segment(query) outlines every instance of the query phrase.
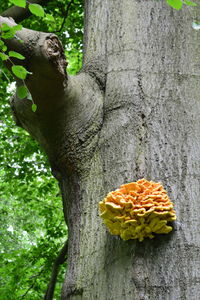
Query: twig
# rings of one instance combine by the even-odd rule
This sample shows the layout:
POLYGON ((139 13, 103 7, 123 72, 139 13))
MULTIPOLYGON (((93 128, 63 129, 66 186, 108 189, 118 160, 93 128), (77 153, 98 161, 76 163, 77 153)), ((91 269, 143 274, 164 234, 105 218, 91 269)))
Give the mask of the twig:
POLYGON ((65 15, 64 13, 64 18, 61 25, 60 29, 54 32, 55 33, 61 32, 63 28, 69 13, 70 8, 73 3, 74 5, 74 0, 71 0, 68 4, 66 10, 65 15))
POLYGON ((32 284, 27 290, 21 297, 22 300, 34 286, 36 282, 37 277, 39 277, 42 273, 44 270, 44 266, 40 272, 37 272, 39 273, 33 276, 36 278, 35 280, 32 284))
POLYGON ((44 298, 44 300, 52 300, 55 288, 56 283, 60 265, 64 263, 65 262, 67 258, 68 242, 69 241, 66 241, 63 247, 57 257, 53 265, 52 271, 51 278, 46 291, 44 298))

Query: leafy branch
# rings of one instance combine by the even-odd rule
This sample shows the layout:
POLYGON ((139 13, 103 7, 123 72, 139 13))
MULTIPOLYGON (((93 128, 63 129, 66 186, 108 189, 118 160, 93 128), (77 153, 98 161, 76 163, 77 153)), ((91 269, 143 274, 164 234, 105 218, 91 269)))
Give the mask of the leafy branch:
POLYGON ((22 294, 20 299, 24 299, 25 297, 29 292, 35 285, 38 277, 44 272, 45 268, 45 266, 43 266, 43 268, 39 271, 41 272, 39 272, 35 275, 34 275, 29 279, 35 278, 34 282, 32 283, 23 295, 22 294))
POLYGON ((188 6, 196 6, 198 5, 194 2, 189 0, 166 0, 166 1, 168 4, 169 5, 173 8, 177 10, 178 10, 182 9, 183 5, 184 4, 188 6))
POLYGON ((46 293, 45 292, 44 300, 52 300, 55 288, 56 283, 59 270, 60 265, 61 265, 65 262, 67 258, 68 244, 68 240, 67 240, 62 248, 59 253, 53 265, 51 277, 50 281, 48 285, 46 293))
POLYGON ((41 5, 33 3, 28 2, 30 1, 22 0, 9 0, 11 3, 19 7, 26 8, 27 4, 28 6, 28 8, 31 13, 39 17, 44 17, 45 15, 45 13, 43 7, 41 5))
MULTIPOLYGON (((32 97, 25 83, 25 80, 28 74, 31 74, 24 66, 20 65, 16 65, 13 63, 11 58, 15 58, 20 60, 24 60, 25 58, 24 56, 19 53, 14 51, 9 51, 7 54, 7 47, 4 42, 4 40, 9 39, 16 38, 19 42, 23 43, 23 41, 17 38, 16 32, 22 30, 22 26, 20 25, 10 26, 6 24, 2 24, 0 28, 0 67, 1 69, 2 62, 6 61, 10 62, 12 66, 11 69, 13 74, 18 78, 22 80, 23 84, 17 88, 17 96, 21 99, 27 98, 28 99, 32 101, 32 110, 34 113, 37 109, 37 106, 33 101, 32 97)), ((54 21, 54 17, 48 14, 45 14, 44 10, 42 6, 36 3, 30 3, 29 1, 25 0, 9 0, 11 3, 19 7, 24 8, 28 7, 29 11, 35 16, 45 18, 46 21, 54 21)))
MULTIPOLYGON (((28 99, 32 101, 32 110, 35 112, 37 108, 36 104, 34 103, 30 93, 25 83, 25 80, 28 74, 33 74, 27 70, 24 66, 14 64, 12 60, 14 58, 20 60, 25 60, 25 57, 21 54, 17 52, 13 51, 9 51, 7 54, 7 47, 2 39, 11 39, 15 37, 16 39, 16 32, 22 29, 22 25, 16 25, 12 27, 11 27, 6 24, 2 24, 1 28, 0 29, 0 59, 3 61, 9 61, 12 65, 11 69, 13 74, 18 78, 22 80, 23 84, 17 88, 17 96, 21 99, 27 98, 28 99)), ((22 43, 24 41, 18 40, 22 43)))
POLYGON ((61 25, 59 30, 58 30, 53 33, 58 33, 62 31, 63 28, 69 13, 70 8, 73 3, 74 5, 74 0, 71 0, 68 4, 66 10, 64 14, 64 18, 61 25))

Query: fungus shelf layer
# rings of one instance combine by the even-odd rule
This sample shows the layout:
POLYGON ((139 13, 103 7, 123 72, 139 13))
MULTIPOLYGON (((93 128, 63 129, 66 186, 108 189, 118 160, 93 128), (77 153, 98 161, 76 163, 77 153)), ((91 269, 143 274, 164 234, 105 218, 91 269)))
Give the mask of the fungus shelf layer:
POLYGON ((173 228, 166 223, 176 220, 176 216, 173 205, 161 183, 158 183, 144 179, 140 179, 140 180, 123 185, 118 189, 109 193, 99 204, 100 211, 100 215, 103 221, 108 228, 110 233, 114 235, 119 235, 123 240, 136 239, 140 241, 147 237, 152 238, 154 237, 154 233, 159 234, 164 234, 169 233, 173 228))

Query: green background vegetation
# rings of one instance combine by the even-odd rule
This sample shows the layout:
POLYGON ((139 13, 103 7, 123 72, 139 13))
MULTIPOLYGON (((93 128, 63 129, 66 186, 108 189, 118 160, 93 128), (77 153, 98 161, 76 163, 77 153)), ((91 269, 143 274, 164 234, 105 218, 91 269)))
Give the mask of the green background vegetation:
MULTIPOLYGON (((14 87, 12 75, 1 65, 0 76, 0 170, 0 232, 1 236, 0 243, 0 300, 35 299, 43 299, 51 274, 51 269, 55 259, 67 238, 67 229, 64 221, 61 197, 56 180, 52 177, 46 156, 35 141, 22 129, 15 126, 10 110, 9 99, 13 92, 14 87)), ((65 47, 68 64, 68 73, 74 75, 81 68, 82 56, 83 14, 83 0, 73 0, 66 18, 66 9, 70 1, 56 0, 49 3, 44 12, 51 15, 55 18, 52 22, 46 19, 33 16, 22 22, 23 27, 46 32, 55 32, 59 37, 65 47)), ((56 287, 54 299, 60 299, 60 291, 66 268, 66 264, 61 267, 56 287)), ((0 6, 0 13, 10 6, 7 0, 1 1, 0 6)))

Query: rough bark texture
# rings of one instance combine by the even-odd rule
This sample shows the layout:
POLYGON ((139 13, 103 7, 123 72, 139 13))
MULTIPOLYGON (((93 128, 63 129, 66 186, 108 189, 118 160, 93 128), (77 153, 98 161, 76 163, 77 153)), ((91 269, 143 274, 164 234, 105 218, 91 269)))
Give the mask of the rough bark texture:
POLYGON ((56 39, 52 38, 58 46, 58 52, 52 43, 51 51, 40 51, 46 48, 46 35, 41 44, 34 44, 34 54, 29 67, 35 74, 26 81, 38 106, 38 111, 34 114, 25 100, 14 100, 13 106, 20 123, 43 145, 49 157, 53 173, 59 181, 63 196, 64 211, 69 230, 68 259, 68 268, 62 292, 62 300, 96 299, 117 300, 195 300, 200 298, 200 236, 199 232, 200 224, 199 212, 200 208, 200 162, 200 87, 198 83, 200 74, 199 60, 200 54, 200 34, 192 29, 191 22, 200 9, 185 9, 177 13, 162 1, 106 0, 86 0, 84 65, 81 74, 68 78, 63 72, 63 62, 60 47, 56 39), (98 203, 108 192, 117 188, 124 183, 136 180, 143 177, 163 183, 175 205, 177 213, 177 220, 174 225, 174 230, 171 234, 159 236, 152 240, 124 242, 119 238, 109 234, 99 217, 98 203), (48 69, 44 73, 41 63, 48 69), (44 83, 38 87, 40 80, 44 83))
POLYGON ((86 6, 85 65, 99 60, 106 73, 106 83, 103 112, 103 125, 100 132, 98 145, 90 162, 90 170, 85 174, 73 179, 77 185, 70 179, 62 180, 62 186, 70 186, 64 192, 64 198, 69 199, 71 204, 69 216, 70 240, 69 259, 70 263, 63 290, 63 299, 81 299, 174 300, 198 299, 200 295, 200 274, 199 269, 200 251, 199 220, 198 213, 200 206, 199 202, 200 146, 200 113, 199 62, 199 33, 191 29, 192 15, 195 19, 194 11, 187 9, 177 13, 163 2, 124 0, 94 1, 88 0, 86 6), (147 240, 142 243, 135 241, 125 242, 107 233, 98 216, 98 201, 104 197, 106 193, 116 188, 123 183, 136 180, 141 177, 163 182, 175 204, 178 219, 172 234, 157 237, 153 240, 147 240))

